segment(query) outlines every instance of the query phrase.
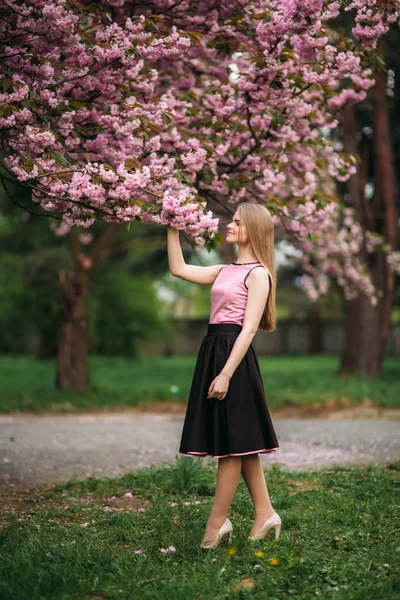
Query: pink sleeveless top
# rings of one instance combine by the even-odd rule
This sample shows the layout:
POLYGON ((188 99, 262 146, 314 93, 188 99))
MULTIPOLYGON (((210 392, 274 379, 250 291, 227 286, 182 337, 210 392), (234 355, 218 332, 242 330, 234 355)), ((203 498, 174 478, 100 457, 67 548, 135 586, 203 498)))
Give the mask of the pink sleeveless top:
POLYGON ((209 323, 224 323, 222 322, 236 323, 242 325, 247 301, 248 290, 245 284, 246 279, 249 273, 255 268, 260 267, 265 268, 261 263, 256 262, 242 264, 232 263, 221 268, 211 288, 211 307, 209 323))

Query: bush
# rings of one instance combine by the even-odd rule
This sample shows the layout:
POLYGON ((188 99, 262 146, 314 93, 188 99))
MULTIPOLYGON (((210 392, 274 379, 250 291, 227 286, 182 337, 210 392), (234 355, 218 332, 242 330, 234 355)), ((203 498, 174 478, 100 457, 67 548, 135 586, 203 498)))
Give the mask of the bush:
POLYGON ((145 340, 161 338, 169 334, 169 325, 162 315, 161 303, 158 299, 153 281, 150 277, 143 275, 134 278, 119 267, 101 271, 101 276, 96 277, 92 287, 89 300, 90 320, 89 330, 90 334, 89 349, 92 354, 119 355, 134 357, 140 355, 140 343, 145 340))

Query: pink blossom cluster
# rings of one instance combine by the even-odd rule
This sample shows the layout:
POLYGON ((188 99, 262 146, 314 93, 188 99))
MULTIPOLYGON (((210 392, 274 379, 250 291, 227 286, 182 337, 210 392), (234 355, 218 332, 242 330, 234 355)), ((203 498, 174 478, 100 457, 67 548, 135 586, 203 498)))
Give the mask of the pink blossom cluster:
POLYGON ((160 552, 164 554, 172 554, 176 552, 176 548, 173 546, 171 545, 167 548, 160 548, 160 552))
POLYGON ((387 255, 387 262, 391 271, 396 274, 400 275, 400 251, 389 251, 387 255))
POLYGON ((205 208, 202 203, 191 201, 192 197, 192 193, 190 188, 186 186, 186 190, 181 188, 177 190, 171 189, 165 192, 162 199, 162 210, 160 214, 152 217, 153 222, 165 225, 169 224, 178 229, 182 229, 196 237, 197 245, 203 245, 199 234, 206 232, 211 234, 217 231, 218 227, 218 219, 213 218, 211 211, 204 212, 205 208))
MULTIPOLYGON (((65 0, 30 0, 22 6, 15 0, 7 0, 10 18, 0 23, 0 37, 6 57, 3 73, 11 74, 0 97, 2 112, 0 119, 4 142, 1 160, 10 175, 32 188, 32 198, 46 210, 62 213, 64 226, 57 228, 57 234, 65 233, 72 226, 89 227, 94 221, 94 213, 100 213, 105 221, 128 222, 160 211, 163 192, 173 186, 178 193, 181 184, 174 175, 186 171, 189 178, 203 167, 207 153, 199 145, 198 139, 186 144, 178 132, 179 154, 171 158, 161 150, 161 135, 170 121, 182 119, 187 103, 179 103, 169 87, 160 92, 158 70, 151 65, 156 61, 181 59, 192 43, 189 36, 174 25, 160 29, 154 22, 142 15, 129 17, 121 23, 104 24, 96 11, 79 10, 78 6, 65 0), (19 32, 13 47, 6 45, 13 32, 19 32)), ((209 228, 210 216, 197 201, 195 218, 192 206, 189 220, 190 228, 197 236, 209 228)), ((184 228, 184 217, 189 211, 183 207, 175 222, 184 228)), ((198 237, 197 244, 205 243, 206 238, 198 237)), ((192 187, 192 197, 196 199, 196 190, 192 187)))
MULTIPOLYGON (((324 3, 320 0, 254 0, 244 3, 228 0, 222 4, 216 0, 169 2, 154 0, 136 5, 127 0, 112 0, 112 17, 106 18, 91 5, 85 6, 66 0, 0 0, 10 16, 0 21, 3 91, 0 97, 0 125, 3 141, 0 160, 10 176, 32 188, 33 199, 45 210, 61 213, 66 226, 90 227, 98 214, 106 221, 170 223, 192 235, 197 245, 204 245, 213 238, 218 222, 207 208, 208 198, 233 205, 247 197, 274 206, 275 213, 287 221, 286 207, 294 217, 289 233, 307 248, 307 232, 317 221, 316 237, 323 227, 331 232, 337 213, 330 209, 335 180, 344 181, 356 170, 354 159, 343 153, 333 134, 338 125, 337 114, 345 104, 360 102, 373 84, 374 52, 368 52, 396 17, 395 1, 351 0, 324 3), (354 37, 346 39, 328 24, 347 8, 355 18, 354 37), (314 218, 302 212, 313 207, 314 218)), ((349 240, 349 230, 337 223, 328 265, 318 258, 323 273, 333 274, 352 291, 355 287, 368 289, 361 263, 351 262, 360 279, 342 265, 357 245, 357 235, 349 240)))
POLYGON ((385 4, 389 8, 391 4, 391 11, 383 12, 380 9, 383 3, 379 0, 352 0, 344 10, 356 9, 357 13, 355 19, 356 24, 352 31, 356 38, 363 42, 364 47, 369 48, 375 48, 379 38, 388 31, 390 24, 395 22, 397 18, 396 7, 398 11, 398 3, 385 0, 385 4))
POLYGON ((372 232, 367 230, 365 233, 365 243, 366 249, 368 253, 373 253, 377 249, 382 251, 384 244, 384 237, 376 232, 372 232))
POLYGON ((355 218, 354 210, 348 207, 344 208, 338 202, 330 202, 318 209, 313 203, 306 203, 297 209, 295 216, 286 206, 280 217, 273 218, 277 225, 282 227, 288 234, 293 243, 301 252, 301 265, 305 273, 302 277, 302 288, 311 300, 315 301, 322 295, 328 292, 330 279, 335 279, 342 288, 346 299, 353 299, 361 293, 368 297, 373 305, 377 304, 376 290, 371 280, 367 267, 359 258, 360 250, 364 248, 370 253, 382 248, 383 238, 375 239, 374 244, 367 243, 371 238, 370 232, 364 233, 362 228, 355 218))

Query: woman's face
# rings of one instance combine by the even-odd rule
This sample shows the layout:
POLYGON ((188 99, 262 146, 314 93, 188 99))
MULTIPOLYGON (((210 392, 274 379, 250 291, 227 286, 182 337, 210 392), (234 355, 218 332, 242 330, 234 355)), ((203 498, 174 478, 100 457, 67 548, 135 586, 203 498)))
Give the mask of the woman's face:
POLYGON ((238 243, 244 244, 248 241, 247 230, 246 226, 240 215, 240 211, 236 211, 233 217, 232 222, 227 225, 226 241, 231 244, 238 243))

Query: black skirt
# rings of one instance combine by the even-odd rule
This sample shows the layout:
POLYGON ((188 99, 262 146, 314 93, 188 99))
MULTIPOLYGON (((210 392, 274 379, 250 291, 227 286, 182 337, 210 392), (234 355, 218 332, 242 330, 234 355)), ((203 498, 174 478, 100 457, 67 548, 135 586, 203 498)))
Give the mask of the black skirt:
POLYGON ((203 339, 198 353, 180 442, 179 453, 191 456, 204 456, 209 455, 214 458, 271 452, 276 451, 279 446, 266 402, 264 387, 257 357, 251 344, 230 380, 228 390, 225 399, 207 398, 208 390, 211 383, 224 367, 237 337, 242 329, 241 325, 234 323, 223 323, 213 324, 209 323, 207 335, 203 339))

